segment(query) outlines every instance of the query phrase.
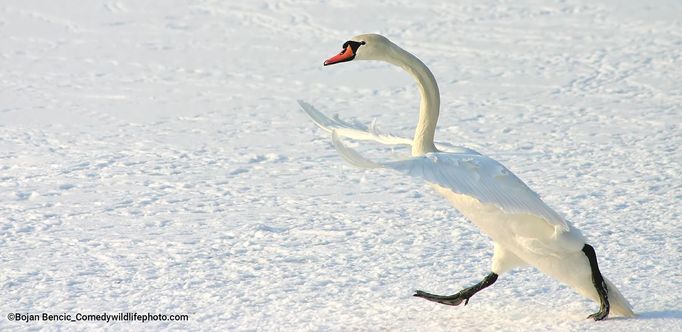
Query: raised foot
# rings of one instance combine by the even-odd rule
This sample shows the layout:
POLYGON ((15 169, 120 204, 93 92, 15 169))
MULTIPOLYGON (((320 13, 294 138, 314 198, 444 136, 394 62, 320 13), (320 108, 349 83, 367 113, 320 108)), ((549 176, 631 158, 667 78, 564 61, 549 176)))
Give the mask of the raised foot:
POLYGON ((414 296, 423 298, 430 301, 452 306, 456 306, 464 302, 464 305, 468 304, 470 298, 479 291, 493 284, 497 280, 498 276, 497 274, 491 272, 480 282, 470 287, 466 288, 455 294, 447 296, 437 295, 417 290, 414 296))
POLYGON ((423 298, 430 301, 439 303, 447 305, 455 306, 460 305, 463 301, 465 306, 468 303, 470 296, 468 297, 460 293, 452 295, 446 296, 433 294, 418 290, 413 296, 423 298))
POLYGON ((609 312, 608 310, 601 309, 601 310, 595 313, 588 316, 587 319, 594 319, 595 321, 599 321, 604 319, 608 316, 609 312))

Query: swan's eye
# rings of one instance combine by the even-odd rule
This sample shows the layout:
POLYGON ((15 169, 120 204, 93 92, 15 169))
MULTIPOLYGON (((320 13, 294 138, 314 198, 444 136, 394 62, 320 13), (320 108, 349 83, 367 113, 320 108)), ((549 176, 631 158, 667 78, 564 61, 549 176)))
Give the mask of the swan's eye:
POLYGON ((365 41, 361 41, 360 43, 361 45, 365 45, 367 43, 365 41))

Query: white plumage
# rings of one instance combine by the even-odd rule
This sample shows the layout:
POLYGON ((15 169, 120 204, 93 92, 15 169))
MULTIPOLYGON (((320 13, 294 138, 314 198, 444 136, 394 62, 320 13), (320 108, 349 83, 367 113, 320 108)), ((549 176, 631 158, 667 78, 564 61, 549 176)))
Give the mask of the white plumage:
MULTIPOLYGON (((463 214, 493 240, 495 248, 491 268, 496 277, 514 267, 530 265, 570 286, 583 295, 603 305, 600 312, 589 317, 602 320, 609 312, 608 303, 612 313, 627 316, 634 316, 631 306, 613 284, 604 278, 604 282, 608 291, 605 315, 603 311, 604 302, 595 286, 594 269, 585 251, 586 241, 582 234, 566 220, 543 202, 538 195, 502 164, 471 149, 433 142, 433 138, 439 111, 439 94, 436 82, 428 68, 415 57, 379 35, 359 35, 344 44, 344 51, 327 61, 325 65, 354 59, 382 60, 402 67, 415 78, 421 93, 420 114, 414 139, 408 139, 380 132, 373 123, 370 127, 351 124, 338 119, 330 119, 306 102, 298 101, 302 108, 319 127, 332 133, 333 144, 343 158, 355 166, 366 168, 388 168, 428 182, 463 214), (412 157, 404 160, 381 162, 369 160, 343 144, 340 137, 364 140, 372 140, 385 144, 412 145, 412 157), (352 40, 356 46, 351 53, 346 45, 352 45, 352 40)), ((491 285, 493 281, 473 291, 466 300, 477 291, 491 285)), ((439 296, 421 292, 433 296, 432 301, 439 296)))

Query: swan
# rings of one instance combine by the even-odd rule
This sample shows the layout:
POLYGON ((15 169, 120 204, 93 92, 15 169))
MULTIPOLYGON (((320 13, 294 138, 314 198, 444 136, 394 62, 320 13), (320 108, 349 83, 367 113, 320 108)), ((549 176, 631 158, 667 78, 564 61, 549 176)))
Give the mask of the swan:
POLYGON ((388 168, 426 181, 493 241, 493 255, 489 273, 479 282, 452 295, 438 295, 418 290, 414 296, 438 303, 454 306, 467 303, 474 294, 495 283, 499 276, 516 267, 531 266, 565 284, 587 298, 599 303, 599 310, 586 318, 602 320, 611 313, 627 317, 634 317, 632 307, 617 288, 600 272, 595 251, 578 229, 543 202, 539 196, 502 164, 471 149, 433 142, 439 113, 440 97, 437 83, 432 73, 424 63, 383 36, 376 34, 364 34, 353 37, 342 45, 341 52, 325 61, 324 66, 359 60, 380 60, 401 67, 415 79, 420 92, 419 116, 413 140, 381 132, 374 123, 368 127, 329 118, 304 101, 298 101, 303 110, 318 126, 332 134, 332 143, 343 159, 355 166, 365 168, 388 168), (411 146, 411 158, 396 161, 378 162, 370 160, 343 144, 341 137, 362 140, 371 140, 386 144, 411 146))

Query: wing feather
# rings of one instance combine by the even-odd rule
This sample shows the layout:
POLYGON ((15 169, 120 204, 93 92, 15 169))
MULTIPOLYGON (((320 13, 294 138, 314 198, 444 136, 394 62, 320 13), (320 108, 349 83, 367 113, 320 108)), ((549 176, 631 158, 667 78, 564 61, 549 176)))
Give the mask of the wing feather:
POLYGON ((459 194, 467 195, 483 203, 494 204, 503 211, 510 213, 526 213, 536 215, 564 231, 568 231, 569 227, 565 220, 542 201, 540 197, 511 172, 498 162, 486 156, 437 152, 418 157, 398 161, 382 163, 384 167, 394 169, 414 177, 419 177, 459 194), (412 171, 414 164, 419 164, 424 171, 419 174, 412 171))
POLYGON ((380 167, 392 169, 414 177, 420 178, 456 193, 469 196, 483 203, 493 204, 505 212, 516 214, 530 214, 538 216, 561 231, 569 231, 569 227, 566 221, 540 199, 539 195, 532 190, 509 170, 498 162, 488 157, 478 154, 438 152, 428 154, 403 160, 381 163, 368 160, 352 149, 344 145, 335 131, 332 131, 332 141, 337 150, 344 159, 351 164, 363 168, 375 168, 380 167))
MULTIPOLYGON (((364 140, 375 141, 387 145, 402 145, 411 146, 413 142, 408 138, 396 136, 392 134, 383 132, 379 129, 374 121, 368 126, 357 123, 350 123, 335 116, 331 118, 327 116, 318 110, 312 105, 302 100, 298 100, 299 105, 309 118, 319 127, 328 132, 334 132, 341 137, 345 137, 357 140, 364 140)), ((466 148, 454 146, 450 144, 439 142, 435 142, 436 147, 440 150, 451 152, 459 152, 477 154, 476 151, 466 148)))

